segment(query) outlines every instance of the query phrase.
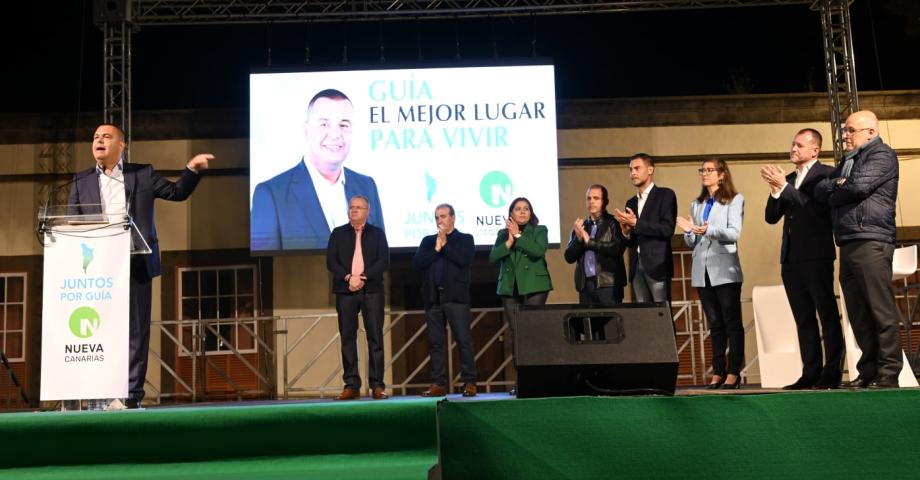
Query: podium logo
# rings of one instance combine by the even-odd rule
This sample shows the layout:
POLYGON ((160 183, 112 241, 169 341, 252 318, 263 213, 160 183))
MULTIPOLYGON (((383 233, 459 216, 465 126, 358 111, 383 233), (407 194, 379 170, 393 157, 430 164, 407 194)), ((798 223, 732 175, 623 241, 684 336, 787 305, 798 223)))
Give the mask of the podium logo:
POLYGON ((93 249, 88 247, 85 243, 81 243, 82 251, 82 266, 85 274, 90 263, 94 258, 93 249))
POLYGON ((97 311, 90 307, 83 306, 78 308, 72 312, 69 321, 69 327, 72 333, 76 336, 83 339, 91 337, 100 327, 100 318, 97 311))
POLYGON ((500 207, 505 205, 513 199, 512 193, 513 189, 511 180, 505 172, 497 171, 493 171, 486 174, 482 179, 480 183, 480 195, 483 201, 491 207, 500 207))

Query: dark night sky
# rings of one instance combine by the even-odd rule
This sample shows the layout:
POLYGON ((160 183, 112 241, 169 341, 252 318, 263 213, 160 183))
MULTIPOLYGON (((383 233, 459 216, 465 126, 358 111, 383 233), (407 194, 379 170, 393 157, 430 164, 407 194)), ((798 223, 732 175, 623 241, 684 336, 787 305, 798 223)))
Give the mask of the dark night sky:
MULTIPOLYGON (((349 64, 379 64, 381 37, 387 62, 413 62, 421 52, 425 61, 449 64, 455 59, 457 38, 463 61, 492 60, 496 49, 499 60, 529 57, 535 30, 537 55, 554 59, 557 71, 557 96, 567 99, 584 98, 824 91, 825 86, 819 15, 803 5, 793 6, 537 17, 535 26, 530 17, 410 22, 374 22, 348 24, 144 27, 134 37, 134 110, 219 107, 246 108, 248 101, 248 72, 267 65, 271 46, 271 66, 304 66, 308 46, 312 66, 341 64, 346 43, 349 64)), ((2 36, 5 53, 3 112, 88 112, 102 110, 102 33, 91 22, 92 0, 74 0, 9 5, 2 36)), ((859 90, 920 89, 920 0, 856 0, 851 7, 859 90)))

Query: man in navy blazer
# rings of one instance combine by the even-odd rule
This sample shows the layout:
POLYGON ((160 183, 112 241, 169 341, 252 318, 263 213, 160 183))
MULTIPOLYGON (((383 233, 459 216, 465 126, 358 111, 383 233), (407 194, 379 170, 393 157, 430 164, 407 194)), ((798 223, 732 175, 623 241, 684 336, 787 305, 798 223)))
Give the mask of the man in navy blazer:
POLYGON ((348 200, 357 195, 368 198, 372 208, 368 223, 384 229, 383 216, 376 184, 372 178, 342 167, 351 149, 353 106, 347 96, 338 90, 328 89, 316 94, 309 103, 304 130, 306 142, 305 155, 294 167, 258 185, 254 192, 251 215, 251 251, 270 251, 326 248, 331 229, 348 221, 348 200))
POLYGON ((637 195, 632 197, 626 202, 625 211, 615 210, 614 216, 620 224, 619 234, 629 248, 630 254, 630 282, 633 288, 633 300, 637 302, 667 302, 670 298, 670 285, 673 274, 672 248, 671 243, 675 228, 677 213, 676 195, 671 189, 655 185, 653 177, 655 167, 653 158, 643 153, 638 153, 631 158, 629 164, 629 173, 631 181, 637 190, 637 195))
POLYGON ((470 267, 475 253, 473 236, 454 229, 455 219, 455 210, 450 204, 440 204, 435 210, 438 233, 423 238, 413 260, 413 265, 422 275, 422 294, 430 346, 432 384, 421 396, 438 397, 448 394, 450 382, 447 370, 447 353, 445 321, 449 324, 458 346, 461 365, 461 380, 464 384, 463 397, 476 396, 476 381, 475 354, 472 342, 470 300, 470 267))
POLYGON ((151 165, 124 162, 123 157, 126 141, 123 131, 114 124, 101 124, 95 131, 92 145, 96 166, 78 173, 72 183, 68 204, 72 205, 76 214, 99 214, 99 204, 106 214, 127 212, 132 218, 141 235, 151 249, 149 255, 132 255, 131 260, 129 297, 129 396, 125 404, 130 408, 137 408, 143 398, 149 346, 152 287, 152 279, 161 274, 158 239, 154 221, 154 200, 158 198, 173 201, 183 201, 193 193, 200 179, 199 173, 206 170, 214 156, 210 154, 198 154, 187 163, 180 179, 174 183, 160 176, 151 165))
POLYGON ((834 263, 836 256, 829 206, 814 199, 815 186, 833 173, 834 168, 818 162, 822 139, 821 133, 813 129, 807 128, 799 131, 793 139, 789 159, 795 166, 795 170, 787 175, 782 169, 772 165, 761 168, 761 176, 772 189, 765 208, 765 220, 770 224, 776 224, 783 217, 783 232, 780 256, 782 279, 796 325, 803 368, 799 379, 784 389, 837 388, 841 382, 843 357, 845 350, 839 312, 833 286, 834 263), (823 337, 825 361, 822 366, 822 349, 816 310, 820 320, 823 337))

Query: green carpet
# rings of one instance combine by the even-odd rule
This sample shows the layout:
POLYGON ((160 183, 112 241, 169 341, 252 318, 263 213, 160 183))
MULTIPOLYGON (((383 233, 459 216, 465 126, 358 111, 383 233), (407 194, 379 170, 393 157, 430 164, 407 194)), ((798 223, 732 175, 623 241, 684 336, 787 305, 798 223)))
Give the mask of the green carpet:
POLYGON ((394 479, 425 479, 429 468, 436 463, 436 401, 425 399, 393 400, 382 402, 313 403, 159 409, 113 412, 78 412, 16 413, 0 416, 0 467, 0 478, 58 479, 107 478, 221 478, 278 479, 287 478, 394 479))
POLYGON ((760 395, 712 395, 692 397, 636 397, 598 398, 592 397, 469 402, 444 402, 439 404, 438 423, 440 455, 443 479, 483 479, 734 478, 918 478, 919 472, 914 460, 920 439, 920 389, 881 391, 858 391, 812 392, 760 395))

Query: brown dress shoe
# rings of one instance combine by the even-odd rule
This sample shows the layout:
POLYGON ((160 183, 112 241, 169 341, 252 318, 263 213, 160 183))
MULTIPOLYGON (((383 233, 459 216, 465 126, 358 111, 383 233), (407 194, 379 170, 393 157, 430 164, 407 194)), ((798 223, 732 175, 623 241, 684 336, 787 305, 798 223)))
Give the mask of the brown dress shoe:
POLYGON ((337 398, 336 396, 336 400, 352 400, 360 398, 360 391, 347 387, 346 386, 337 398))
POLYGON ((436 384, 432 384, 428 389, 420 394, 423 397, 442 397, 448 395, 445 387, 440 386, 436 384))
POLYGON ((473 397, 477 395, 477 388, 475 383, 465 383, 462 395, 465 397, 473 397))
POLYGON ((372 398, 375 400, 384 400, 389 398, 388 394, 385 392, 384 388, 380 387, 376 387, 373 389, 372 398))

